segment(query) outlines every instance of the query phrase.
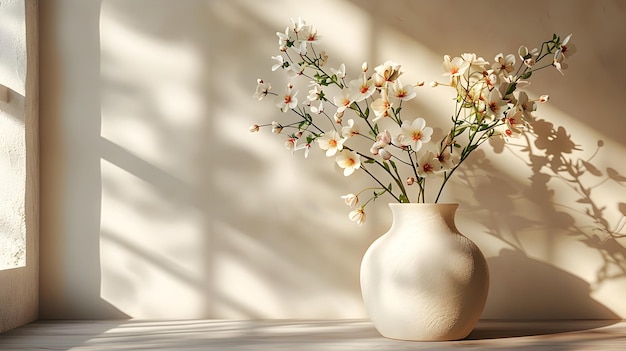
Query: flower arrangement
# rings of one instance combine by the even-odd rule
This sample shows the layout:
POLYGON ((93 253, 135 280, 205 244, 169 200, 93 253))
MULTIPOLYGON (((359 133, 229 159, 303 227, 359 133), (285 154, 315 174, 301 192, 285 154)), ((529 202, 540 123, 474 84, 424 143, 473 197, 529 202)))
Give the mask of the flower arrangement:
POLYGON ((530 50, 524 46, 520 47, 517 54, 497 54, 491 63, 473 53, 465 53, 458 57, 443 56, 443 81, 433 81, 429 86, 453 89, 456 93, 449 131, 435 141, 432 127, 427 126, 424 117, 403 116, 403 104, 417 96, 415 88, 425 86, 424 82, 404 85, 401 81, 401 65, 389 60, 370 71, 368 63, 363 63, 357 76, 350 80, 344 63, 335 68, 327 68, 328 56, 325 52, 316 50, 320 38, 315 28, 301 19, 293 20, 284 32, 277 32, 280 54, 271 58, 277 62, 271 67, 272 71, 282 70, 290 79, 283 91, 277 94, 271 90, 271 84, 259 78, 254 96, 258 101, 273 95, 276 99, 276 106, 284 113, 290 112, 296 118, 290 123, 253 124, 249 130, 254 133, 265 127, 271 127, 272 133, 286 135, 285 147, 293 152, 302 150, 305 158, 315 144, 342 169, 344 176, 349 176, 358 170, 366 173, 374 181, 374 186, 341 197, 352 209, 348 217, 360 226, 365 220, 365 206, 385 193, 398 202, 427 202, 427 181, 437 177, 439 188, 431 201, 437 202, 445 186, 458 167, 483 143, 493 137, 513 138, 524 132, 537 102, 547 102, 547 94, 533 100, 521 89, 529 84, 528 80, 536 71, 551 67, 562 73, 567 66, 565 61, 576 49, 570 42, 571 34, 562 39, 555 34, 538 48, 530 50), (294 83, 298 78, 308 83, 308 94, 300 101, 299 91, 294 83), (365 201, 360 201, 364 193, 373 190, 365 201), (522 61, 516 65, 517 57, 522 61))

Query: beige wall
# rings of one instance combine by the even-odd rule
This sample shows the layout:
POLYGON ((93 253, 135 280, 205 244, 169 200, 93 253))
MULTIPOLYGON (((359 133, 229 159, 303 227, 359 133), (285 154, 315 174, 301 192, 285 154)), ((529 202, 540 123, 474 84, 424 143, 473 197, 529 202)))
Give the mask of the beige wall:
MULTIPOLYGON (((271 80, 271 56, 276 54, 276 33, 300 15, 317 27, 334 66, 343 61, 354 73, 365 59, 373 66, 390 58, 402 64, 407 78, 430 81, 441 77, 441 56, 473 51, 491 61, 498 52, 515 52, 520 44, 534 46, 552 35, 573 32, 578 51, 564 77, 550 70, 533 78, 530 95, 551 94, 550 104, 541 106, 537 116, 549 121, 549 147, 531 142, 532 149, 523 149, 523 139, 502 150, 499 145, 486 145, 470 159, 445 195, 445 201, 461 202, 457 226, 484 249, 492 272, 492 287, 483 318, 626 318, 626 266, 622 222, 625 212, 623 117, 620 102, 626 92, 622 63, 626 8, 621 1, 387 1, 328 0, 311 2, 237 0, 221 1, 48 0, 41 5, 42 212, 41 253, 41 318, 352 318, 365 317, 359 291, 358 268, 365 249, 390 223, 384 199, 368 216, 368 222, 360 229, 346 219, 347 210, 338 196, 361 189, 365 177, 345 178, 317 151, 306 160, 285 150, 280 139, 269 133, 249 135, 248 125, 278 119, 274 107, 252 100, 256 77, 271 80), (587 167, 583 174, 564 174, 563 169, 538 166, 546 152, 560 159, 587 167), (605 145, 595 154, 599 139, 605 145)), ((435 124, 445 122, 451 107, 436 91, 425 87, 414 108, 435 124)))
POLYGON ((0 209, 1 218, 0 251, 12 253, 10 258, 0 254, 0 333, 37 319, 38 315, 38 193, 38 117, 37 113, 38 99, 37 6, 36 1, 13 0, 0 2, 0 14, 2 26, 0 36, 0 44, 2 51, 0 55, 0 84, 9 88, 5 101, 0 101, 0 152, 2 159, 2 177, 0 209))

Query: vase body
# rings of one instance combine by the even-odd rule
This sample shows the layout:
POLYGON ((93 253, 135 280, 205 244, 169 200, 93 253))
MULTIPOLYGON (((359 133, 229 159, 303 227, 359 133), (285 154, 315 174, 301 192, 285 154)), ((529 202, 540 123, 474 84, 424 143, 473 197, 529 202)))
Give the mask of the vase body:
POLYGON ((456 340, 467 337, 479 319, 485 305, 489 284, 488 266, 482 253, 475 244, 456 229, 454 218, 458 204, 407 204, 391 203, 390 207, 393 217, 392 227, 369 247, 362 259, 360 277, 362 294, 367 312, 374 325, 382 336, 393 339, 423 341, 456 340))

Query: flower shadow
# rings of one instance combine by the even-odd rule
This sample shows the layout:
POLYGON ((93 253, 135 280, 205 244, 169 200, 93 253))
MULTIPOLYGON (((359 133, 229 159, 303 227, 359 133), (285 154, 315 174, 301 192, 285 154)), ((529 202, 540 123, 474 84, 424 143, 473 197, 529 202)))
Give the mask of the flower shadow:
MULTIPOLYGON (((526 136, 520 151, 527 156, 527 164, 532 171, 530 178, 531 186, 523 191, 523 196, 555 220, 544 223, 555 229, 565 230, 568 235, 585 244, 588 248, 596 250, 602 257, 603 263, 596 273, 596 286, 607 280, 626 277, 626 254, 624 226, 626 219, 626 206, 625 202, 606 203, 606 198, 601 194, 602 186, 611 184, 617 187, 626 187, 626 177, 610 166, 603 170, 594 160, 601 152, 604 142, 599 140, 591 156, 585 157, 576 155, 584 150, 572 140, 565 128, 542 119, 532 117, 529 123, 529 132, 526 136), (565 203, 561 197, 557 197, 553 186, 554 182, 559 182, 572 191, 565 195, 574 201, 565 203), (609 215, 610 207, 619 215, 617 220, 609 215)), ((500 148, 494 144, 496 151, 500 148)))

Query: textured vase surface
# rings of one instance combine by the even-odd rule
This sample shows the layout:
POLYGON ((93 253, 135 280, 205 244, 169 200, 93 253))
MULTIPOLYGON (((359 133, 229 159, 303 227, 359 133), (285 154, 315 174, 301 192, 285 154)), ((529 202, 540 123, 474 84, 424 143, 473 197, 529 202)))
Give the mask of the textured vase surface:
POLYGON ((388 338, 404 340, 429 341, 458 340, 468 336, 478 321, 485 305, 489 284, 489 275, 486 260, 477 246, 458 231, 454 223, 454 218, 458 204, 407 204, 391 203, 393 220, 391 228, 370 246, 362 259, 360 276, 362 294, 369 317, 380 334, 388 338))

